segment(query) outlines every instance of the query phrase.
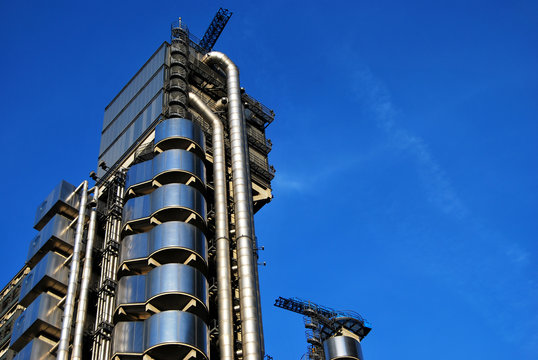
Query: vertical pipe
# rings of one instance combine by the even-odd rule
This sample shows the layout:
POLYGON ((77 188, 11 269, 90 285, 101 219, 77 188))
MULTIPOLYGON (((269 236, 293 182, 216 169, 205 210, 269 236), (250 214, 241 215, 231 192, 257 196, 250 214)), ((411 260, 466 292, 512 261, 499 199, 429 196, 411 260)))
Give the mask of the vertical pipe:
POLYGON ((83 236, 86 210, 87 198, 88 182, 84 180, 82 188, 82 195, 80 203, 75 238, 74 250, 71 264, 65 305, 62 321, 61 333, 57 357, 58 360, 67 360, 68 357, 70 334, 74 309, 80 263, 80 257, 82 250, 82 240, 83 236))
MULTIPOLYGON (((262 358, 265 354, 264 341, 263 326, 261 302, 260 289, 258 267, 258 246, 257 239, 255 234, 254 215, 254 206, 252 201, 249 201, 250 210, 252 214, 251 221, 251 228, 252 238, 254 253, 255 269, 254 267, 255 273, 257 296, 258 305, 259 327, 261 344, 262 358)), ((243 125, 244 143, 245 153, 248 160, 246 164, 247 164, 247 171, 250 175, 250 160, 248 140, 248 135, 246 121, 245 117, 243 116, 243 125)), ((248 194, 252 194, 252 185, 251 181, 247 181, 248 190, 248 194)), ((244 106, 242 106, 243 115, 244 114, 244 106)))
POLYGON ((260 331, 261 325, 258 307, 258 297, 256 273, 256 263, 253 250, 252 207, 252 195, 249 190, 250 175, 248 171, 248 159, 245 150, 244 120, 242 111, 241 94, 239 79, 239 72, 236 66, 225 54, 218 52, 210 52, 204 57, 203 62, 208 63, 216 62, 223 67, 227 75, 227 89, 229 102, 228 109, 228 118, 230 126, 230 133, 235 211, 236 235, 239 281, 243 355, 244 360, 262 360, 262 348, 263 348, 260 331))
POLYGON ((76 319, 73 345, 72 360, 81 360, 83 347, 82 347, 84 324, 85 326, 88 299, 89 295, 89 289, 92 271, 92 260, 96 229, 96 222, 97 214, 96 210, 97 188, 94 189, 93 201, 88 229, 88 239, 86 245, 86 250, 82 275, 82 279, 76 319))
POLYGON ((213 166, 215 209, 215 228, 217 267, 217 285, 219 337, 220 360, 234 360, 233 309, 231 283, 231 274, 228 217, 227 203, 226 178, 226 167, 224 137, 224 129, 221 121, 201 99, 193 93, 189 93, 189 98, 190 104, 204 119, 209 121, 212 125, 213 131, 212 135, 213 143, 213 166))
MULTIPOLYGON (((117 266, 118 258, 117 254, 111 252, 107 252, 108 260, 108 264, 106 270, 106 279, 110 279, 112 282, 116 282, 117 278, 116 270, 117 266)), ((113 310, 115 298, 115 294, 105 293, 105 302, 103 318, 105 322, 112 324, 113 320, 113 310)), ((112 215, 111 228, 110 236, 108 241, 114 241, 119 243, 119 240, 121 228, 121 218, 117 217, 117 215, 112 215)), ((101 354, 98 360, 105 359, 109 359, 111 350, 111 339, 107 337, 101 337, 101 354)), ((123 201, 124 192, 123 190, 124 184, 123 179, 115 184, 115 201, 123 201)))

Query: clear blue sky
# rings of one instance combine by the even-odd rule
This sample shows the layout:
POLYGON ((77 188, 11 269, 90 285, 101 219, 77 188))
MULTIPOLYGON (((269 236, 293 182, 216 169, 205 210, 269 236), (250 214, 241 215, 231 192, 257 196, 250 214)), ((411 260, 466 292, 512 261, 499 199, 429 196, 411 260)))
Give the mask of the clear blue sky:
POLYGON ((77 184, 95 167, 104 107, 164 40, 169 39, 169 24, 181 15, 194 34, 202 35, 220 5, 235 11, 216 48, 228 54, 240 66, 242 85, 276 112, 277 117, 267 131, 275 146, 269 158, 277 170, 274 186, 274 201, 256 216, 256 228, 267 266, 260 269, 267 352, 277 359, 300 359, 306 347, 301 316, 272 307, 276 296, 307 298, 330 307, 360 311, 374 326, 362 346, 368 360, 419 359, 538 359, 537 209, 538 100, 538 1, 342 1, 297 3, 277 0, 268 2, 148 1, 113 2, 5 1, 0 2, 0 63, 3 161, 0 192, 4 225, 1 282, 5 284, 25 260, 28 244, 36 232, 31 228, 36 207, 61 178, 77 184))

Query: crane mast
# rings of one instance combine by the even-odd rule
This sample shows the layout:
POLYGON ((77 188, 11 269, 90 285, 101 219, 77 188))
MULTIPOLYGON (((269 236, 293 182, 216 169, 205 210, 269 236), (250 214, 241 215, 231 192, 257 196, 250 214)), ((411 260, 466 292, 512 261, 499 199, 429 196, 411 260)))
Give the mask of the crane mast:
POLYGON ((203 48, 208 51, 211 51, 233 13, 226 9, 220 8, 217 12, 199 44, 203 48))

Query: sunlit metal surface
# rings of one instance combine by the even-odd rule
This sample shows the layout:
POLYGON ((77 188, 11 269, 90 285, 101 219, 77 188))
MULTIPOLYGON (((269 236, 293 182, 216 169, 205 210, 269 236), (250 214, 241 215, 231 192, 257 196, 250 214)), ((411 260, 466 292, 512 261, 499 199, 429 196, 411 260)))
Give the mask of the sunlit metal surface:
POLYGON ((115 325, 113 334, 112 351, 113 354, 118 356, 130 354, 132 355, 139 354, 141 355, 145 350, 144 343, 144 321, 135 321, 131 322, 120 322, 115 325))
POLYGON ((363 360, 363 357, 360 343, 355 339, 351 337, 347 336, 336 336, 326 340, 323 344, 324 346, 325 358, 326 360, 343 359, 354 359, 363 360))
POLYGON ((120 268, 123 263, 131 269, 136 269, 143 272, 148 263, 148 259, 152 258, 161 264, 173 262, 179 262, 183 263, 189 259, 189 265, 194 266, 203 271, 207 268, 207 241, 205 236, 199 228, 191 224, 179 221, 169 221, 156 226, 146 233, 133 234, 125 237, 122 242, 120 256, 120 268), (195 255, 193 260, 190 255, 195 255))
POLYGON ((80 200, 80 194, 76 194, 72 195, 75 188, 75 186, 65 181, 61 181, 40 205, 36 212, 34 224, 34 228, 37 230, 41 230, 46 223, 57 213, 66 213, 72 217, 76 217, 78 213, 77 207, 78 208, 80 200))
POLYGON ((147 195, 130 199, 125 204, 123 210, 123 223, 126 224, 133 221, 143 219, 148 219, 163 210, 172 208, 183 209, 194 212, 197 216, 205 221, 206 217, 206 202, 204 196, 199 190, 184 184, 168 184, 156 189, 154 192, 147 195))
POLYGON ((234 360, 234 342, 232 289, 229 228, 228 223, 228 202, 226 173, 227 169, 224 134, 224 127, 220 118, 194 93, 189 92, 189 101, 191 106, 202 115, 204 119, 210 122, 212 127, 214 200, 215 206, 215 235, 216 249, 217 281, 217 293, 219 335, 219 347, 221 360, 234 360))
POLYGON ((171 118, 158 124, 155 131, 155 145, 157 147, 166 140, 174 139, 181 140, 185 140, 187 144, 192 143, 200 147, 201 151, 205 153, 205 137, 202 129, 195 123, 189 120, 181 118, 171 118))
POLYGON ((49 251, 41 260, 24 278, 21 286, 21 290, 19 304, 23 306, 27 306, 41 293, 47 291, 52 291, 57 294, 65 294, 67 288, 69 269, 64 264, 66 259, 58 254, 49 251))
POLYGON ((66 254, 72 253, 75 232, 73 228, 68 227, 71 221, 62 215, 57 214, 45 225, 39 233, 32 241, 30 245, 27 260, 28 266, 34 266, 48 251, 53 250, 66 254))
POLYGON ((164 311, 153 315, 144 321, 136 322, 119 322, 114 329, 113 355, 119 356, 124 355, 139 355, 146 354, 157 359, 180 359, 187 355, 193 349, 202 358, 208 359, 208 331, 207 326, 202 319, 193 314, 185 312, 173 311, 164 311))
MULTIPOLYGON (((96 238, 97 208, 96 210, 97 201, 92 201, 91 204, 92 207, 90 215, 90 221, 88 225, 87 236, 87 240, 83 268, 81 279, 79 296, 75 324, 75 329, 73 339, 72 355, 71 360, 82 360, 83 354, 83 340, 85 323, 88 317, 88 304, 90 296, 90 286, 92 274, 93 260, 94 242, 96 238)), ((96 200, 95 193, 98 191, 97 187, 94 191, 94 200, 96 200)))
MULTIPOLYGON (((153 307, 162 311, 165 310, 182 309, 186 311, 194 312, 203 318, 207 318, 208 305, 207 280, 199 270, 187 265, 171 263, 156 267, 144 275, 138 275, 126 276, 120 279, 118 287, 118 293, 116 301, 117 307, 123 308, 129 314, 129 305, 134 305, 149 304, 153 307), (191 303, 192 299, 196 303, 191 303)), ((135 306, 135 311, 139 311, 135 306)))
POLYGON ((239 278, 240 305, 242 328, 242 348, 244 360, 261 360, 264 355, 263 330, 262 325, 257 272, 257 260, 254 254, 255 240, 251 183, 248 150, 242 102, 238 68, 225 54, 218 52, 210 52, 204 56, 203 62, 207 64, 216 63, 224 69, 227 75, 228 117, 231 148, 231 157, 233 180, 234 205, 236 222, 236 231, 237 255, 239 278))
POLYGON ((53 360, 56 358, 48 352, 53 348, 53 345, 48 342, 42 340, 38 338, 35 338, 24 347, 13 359, 16 360, 53 360))
POLYGON ((132 276, 126 276, 120 279, 118 283, 118 288, 116 296, 116 304, 119 306, 127 304, 144 304, 146 300, 146 275, 134 275, 132 276))
POLYGON ((196 179, 193 185, 203 189, 206 179, 205 166, 202 159, 194 153, 180 149, 170 149, 159 154, 152 160, 133 165, 127 173, 126 182, 126 189, 128 190, 152 181, 156 180, 162 183, 167 180, 164 175, 168 175, 169 178, 175 182, 182 182, 173 177, 173 173, 184 173, 189 176, 184 178, 187 180, 193 175, 196 179))
POLYGON ((10 347, 16 351, 20 350, 36 335, 40 333, 46 334, 53 338, 59 338, 63 311, 57 306, 60 300, 46 293, 43 293, 33 301, 21 315, 17 319, 14 324, 10 347))

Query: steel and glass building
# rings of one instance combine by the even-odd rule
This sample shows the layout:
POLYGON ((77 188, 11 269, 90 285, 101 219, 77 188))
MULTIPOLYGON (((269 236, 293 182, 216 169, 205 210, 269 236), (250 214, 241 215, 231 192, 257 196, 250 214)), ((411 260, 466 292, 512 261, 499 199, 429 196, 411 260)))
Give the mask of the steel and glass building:
POLYGON ((224 53, 210 51, 215 39, 195 39, 181 20, 172 26, 171 40, 163 43, 109 104, 105 109, 97 168, 89 174, 92 179, 74 185, 61 180, 38 207, 34 223, 36 237, 28 240, 29 250, 25 265, 0 294, 0 360, 55 359, 261 359, 265 356, 257 266, 257 247, 252 215, 271 200, 271 182, 275 172, 268 162, 271 143, 265 136, 265 128, 273 121, 274 113, 245 92, 239 81, 239 69, 224 53))
MULTIPOLYGON (((267 158, 272 146, 264 131, 274 118, 274 112, 246 93, 241 86, 238 68, 227 55, 211 50, 231 14, 221 8, 201 41, 196 39, 181 20, 171 26, 171 40, 164 42, 105 108, 97 166, 90 174, 90 179, 74 185, 61 180, 37 208, 34 224, 36 236, 29 240, 27 260, 18 273, 0 293, 0 360, 169 360, 186 359, 259 360, 266 359, 260 302, 257 244, 253 215, 271 200, 271 182, 275 173, 267 158)), ((314 337, 320 343, 308 358, 321 360, 325 345, 325 359, 362 359, 357 331, 355 322, 331 321, 324 325, 330 335, 314 337)))

